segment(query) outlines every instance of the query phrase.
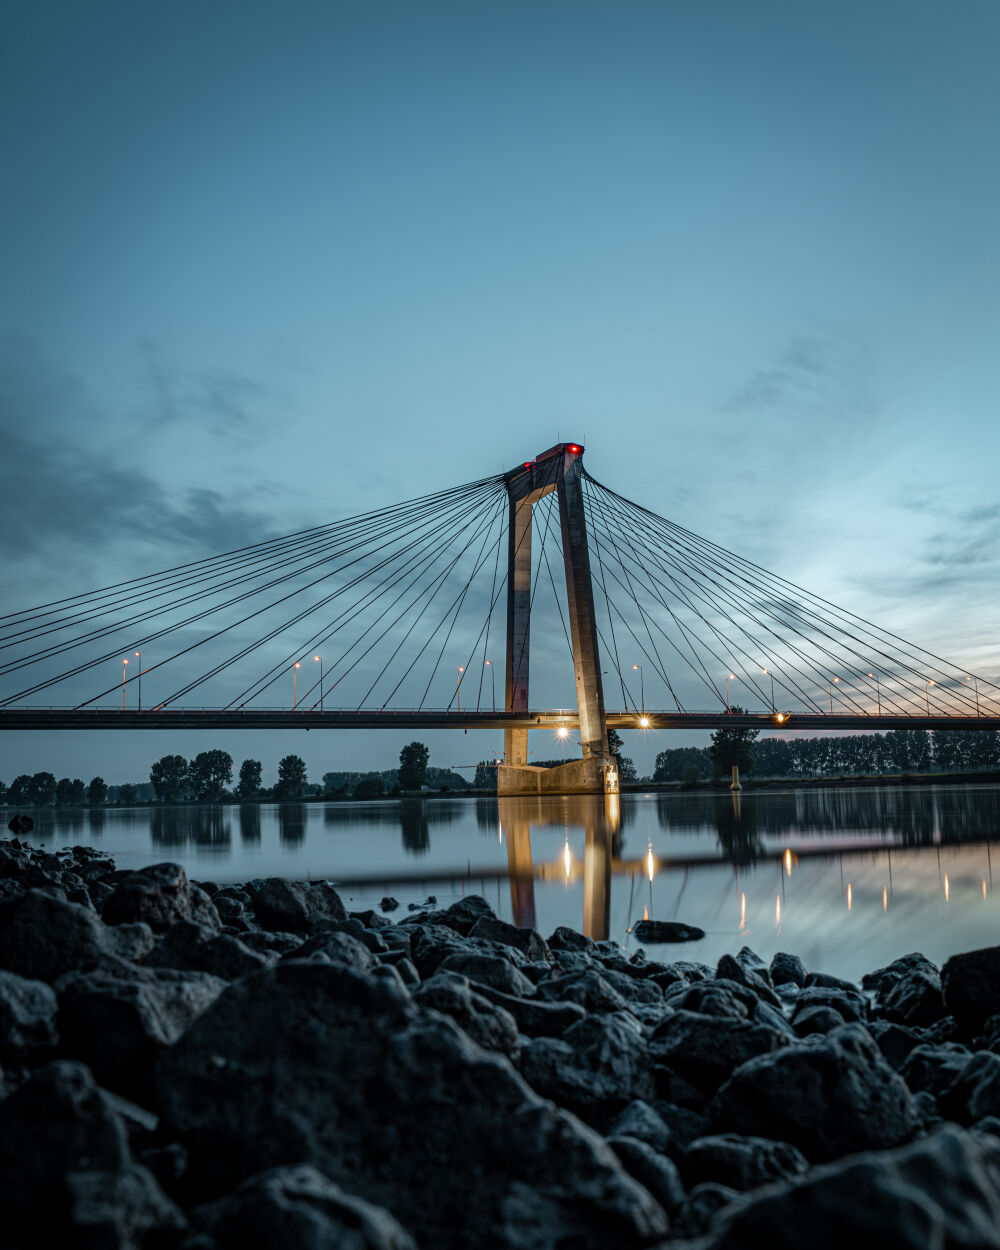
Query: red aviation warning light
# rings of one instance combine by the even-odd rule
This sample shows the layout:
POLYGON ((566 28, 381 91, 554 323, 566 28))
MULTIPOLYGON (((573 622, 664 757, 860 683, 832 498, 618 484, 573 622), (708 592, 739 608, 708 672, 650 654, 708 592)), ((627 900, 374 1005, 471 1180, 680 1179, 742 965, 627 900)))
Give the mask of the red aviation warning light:
POLYGON ((569 444, 565 450, 570 454, 577 455, 582 453, 583 449, 580 445, 574 444, 569 444))

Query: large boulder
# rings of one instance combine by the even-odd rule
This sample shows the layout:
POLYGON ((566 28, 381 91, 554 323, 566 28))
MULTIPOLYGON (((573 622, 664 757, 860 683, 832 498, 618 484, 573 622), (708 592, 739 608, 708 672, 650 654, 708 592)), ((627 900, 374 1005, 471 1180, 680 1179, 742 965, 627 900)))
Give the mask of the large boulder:
POLYGON ((972 1056, 968 1048, 956 1043, 945 1043, 938 1045, 918 1045, 908 1055, 898 1071, 913 1093, 926 1092, 936 1097, 951 1085, 967 1066, 972 1056))
POLYGON ((414 1240, 389 1212, 350 1195, 308 1164, 273 1168, 243 1182, 231 1195, 193 1211, 190 1223, 197 1232, 196 1246, 221 1250, 352 1250, 416 1250, 414 1240))
POLYGON ((439 966, 440 970, 454 972, 466 977, 471 981, 517 997, 532 997, 535 993, 535 986, 519 969, 503 957, 473 950, 465 952, 457 952, 446 957, 439 966))
POLYGON ((1000 945, 952 956, 945 964, 941 973, 941 981, 946 1009, 967 1033, 979 1032, 990 1016, 1000 1013, 1000 945))
POLYGON ((46 982, 24 978, 8 971, 0 971, 0 1060, 4 1063, 19 1062, 38 1052, 53 1049, 58 1039, 56 1020, 58 1005, 56 994, 46 982))
POLYGON ((414 992, 414 999, 424 1007, 431 1008, 449 1016, 480 1046, 504 1054, 509 1058, 516 1059, 521 1051, 517 1024, 511 1014, 474 990, 465 977, 444 972, 420 984, 414 992))
POLYGON ((3 1211, 3 1243, 19 1250, 43 1250, 60 1245, 96 1250, 130 1250, 141 1245, 146 1232, 178 1230, 184 1222, 179 1212, 163 1194, 153 1177, 131 1160, 125 1125, 107 1095, 98 1087, 84 1064, 61 1061, 47 1064, 0 1104, 0 1207, 3 1211))
POLYGON ((482 916, 470 930, 470 936, 500 943, 518 950, 530 961, 545 960, 549 951, 542 937, 533 929, 511 925, 493 916, 482 916))
POLYGON ((215 1195, 266 1168, 306 1162, 349 1192, 388 1210, 423 1244, 448 1248, 477 1244, 488 1227, 490 1246, 523 1248, 530 1229, 530 1244, 540 1249, 571 1244, 585 1250, 617 1242, 643 1243, 665 1233, 668 1222, 660 1206, 626 1174, 604 1141, 533 1093, 505 1058, 479 1048, 450 1019, 421 1009, 400 985, 331 965, 292 962, 234 983, 159 1059, 157 1077, 165 1138, 182 1140, 191 1154, 190 1176, 215 1195))
POLYGON ((697 926, 674 921, 639 920, 632 929, 638 942, 652 945, 702 940, 705 936, 705 931, 697 926))
POLYGON ((137 870, 115 874, 114 892, 104 902, 102 914, 105 923, 112 925, 140 922, 146 923, 155 932, 163 932, 180 921, 192 921, 217 932, 222 926, 217 912, 206 892, 189 881, 182 866, 174 863, 160 863, 137 870))
POLYGON ((39 890, 30 890, 22 897, 5 903, 0 909, 0 966, 23 977, 51 982, 70 971, 93 969, 115 955, 115 945, 102 921, 92 909, 59 898, 39 890))
POLYGON ((561 1037, 571 1027, 586 1016, 586 1010, 577 1003, 569 1001, 546 1001, 538 997, 525 999, 496 990, 477 982, 476 993, 484 997, 510 1014, 516 1023, 519 1032, 530 1037, 561 1037))
POLYGON ((917 1126, 917 1113, 905 1082, 887 1065, 874 1041, 860 1025, 845 1025, 823 1036, 748 1061, 738 1068, 718 1092, 711 1108, 712 1121, 720 1131, 754 1134, 794 1144, 813 1162, 829 1160, 860 1150, 891 1147, 910 1140, 917 1126))
POLYGON ((927 1027, 933 1025, 945 1015, 941 978, 936 971, 915 968, 896 980, 887 991, 879 991, 877 1009, 890 1020, 910 1027, 927 1027))
POLYGON ((205 972, 226 980, 230 980, 259 971, 268 966, 271 961, 231 934, 217 933, 192 921, 182 921, 173 925, 160 939, 154 948, 143 960, 145 966, 205 972))
POLYGON ((742 1203, 729 1205, 718 1217, 712 1233, 699 1250, 745 1250, 750 1246, 766 1246, 770 1250, 801 1250, 806 1243, 811 1250, 886 1250, 930 1250, 995 1250, 1000 1241, 1000 1141, 987 1135, 977 1136, 948 1125, 928 1137, 904 1148, 881 1153, 863 1153, 814 1170, 791 1184, 770 1187, 742 1203))
POLYGON ((973 1055, 962 1067, 951 1084, 940 1096, 940 1107, 945 1114, 964 1123, 970 1123, 992 1116, 1000 1116, 1000 1055, 989 1051, 980 1051, 973 1055))
POLYGON ((163 969, 133 968, 126 975, 100 971, 70 974, 58 982, 60 1032, 66 1049, 89 1065, 100 1083, 147 1106, 152 1098, 152 1069, 159 1052, 176 1041, 192 1023, 225 990, 225 982, 206 973, 163 969))
POLYGON ((730 1076, 736 1068, 757 1056, 768 1055, 789 1045, 789 1036, 769 1026, 756 1023, 750 1020, 708 1015, 682 1010, 664 1019, 654 1030, 649 1040, 650 1055, 655 1061, 678 1073, 702 1089, 713 1090, 730 1076))
POLYGON ((294 882, 279 878, 268 878, 257 884, 251 892, 256 920, 264 929, 280 932, 315 934, 330 925, 347 919, 346 910, 336 890, 327 882, 294 882))

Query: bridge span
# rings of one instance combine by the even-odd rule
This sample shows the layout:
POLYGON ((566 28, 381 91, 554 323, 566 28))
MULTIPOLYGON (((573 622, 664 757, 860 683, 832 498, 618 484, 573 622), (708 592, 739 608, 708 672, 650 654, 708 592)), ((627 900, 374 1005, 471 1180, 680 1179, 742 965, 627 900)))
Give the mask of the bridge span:
MULTIPOLYGON (((542 730, 579 732, 580 721, 576 710, 563 709, 510 712, 490 710, 404 709, 375 709, 249 708, 241 709, 181 708, 170 706, 161 709, 79 708, 0 708, 0 730, 289 729, 431 729, 542 730)), ((1000 730, 1000 717, 992 716, 810 713, 730 712, 722 711, 605 711, 606 722, 609 728, 648 730, 711 730, 722 728, 826 733, 831 730, 882 732, 893 729, 1000 730)))

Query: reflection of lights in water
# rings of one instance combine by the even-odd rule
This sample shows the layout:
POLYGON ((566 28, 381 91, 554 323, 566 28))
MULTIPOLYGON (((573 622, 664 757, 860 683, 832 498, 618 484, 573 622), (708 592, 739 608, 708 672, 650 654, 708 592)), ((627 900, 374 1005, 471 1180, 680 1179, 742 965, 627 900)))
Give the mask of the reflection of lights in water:
POLYGON ((745 892, 742 892, 740 902, 740 931, 744 930, 746 923, 746 896, 745 892))
POLYGON ((887 893, 887 888, 884 887, 882 892, 883 912, 887 911, 887 902, 888 898, 887 893))
POLYGON ((846 892, 847 906, 848 910, 852 911, 853 892, 851 883, 848 883, 846 892))
POLYGON ((950 884, 947 872, 944 877, 944 893, 946 902, 950 901, 950 884))
POLYGON ((987 897, 987 883, 985 877, 982 880, 982 894, 984 901, 987 897))
POLYGON ((572 856, 567 836, 564 846, 563 856, 565 875, 568 883, 571 871, 572 856))
POLYGON ((786 874, 789 878, 791 876, 792 868, 792 855, 790 849, 786 849, 784 853, 784 863, 786 874))
POLYGON ((499 842, 502 844, 503 838, 503 834, 502 825, 498 827, 499 842))
POLYGON ((655 863, 652 849, 650 843, 646 859, 647 872, 650 883, 654 879, 655 863))
POLYGON ((644 905, 643 918, 644 921, 648 921, 649 915, 648 906, 644 905))
POLYGON ((775 919, 776 925, 780 925, 781 921, 781 900, 780 895, 776 895, 775 919))

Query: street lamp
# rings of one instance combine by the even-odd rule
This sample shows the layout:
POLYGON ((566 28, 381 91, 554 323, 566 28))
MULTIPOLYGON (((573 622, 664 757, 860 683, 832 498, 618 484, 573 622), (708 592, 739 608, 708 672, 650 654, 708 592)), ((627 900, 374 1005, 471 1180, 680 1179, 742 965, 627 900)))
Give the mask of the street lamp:
POLYGON ((729 673, 726 680, 726 701, 727 715, 730 711, 730 705, 729 684, 730 680, 735 680, 735 674, 729 673))
POLYGON ((879 676, 871 672, 870 672, 866 675, 875 681, 877 692, 878 715, 881 716, 880 685, 879 682, 879 676))
POLYGON ((980 714, 978 683, 978 678, 966 676, 965 681, 974 681, 976 700, 977 718, 979 718, 980 714))
POLYGON ((495 683, 495 668, 493 665, 491 660, 487 659, 485 661, 485 665, 491 668, 492 700, 493 711, 496 712, 495 683))
POLYGON ((123 695, 122 710, 126 710, 126 669, 129 662, 127 658, 123 658, 123 695))
POLYGON ((929 679, 926 683, 925 688, 925 704, 926 714, 930 716, 929 707, 929 688, 936 685, 936 683, 933 679, 929 679))
POLYGON ((830 714, 833 715, 833 696, 832 689, 833 685, 839 683, 840 679, 839 676, 834 676, 829 686, 830 702, 830 714))
POLYGON ((297 672, 301 666, 300 662, 296 661, 293 666, 293 710, 296 710, 297 704, 297 672))
POLYGON ((762 671, 764 675, 768 675, 770 677, 771 687, 771 710, 773 715, 775 710, 774 691, 774 679, 773 674, 767 668, 763 668, 762 671))
POLYGON ((141 651, 137 650, 133 653, 139 660, 139 665, 138 680, 137 684, 138 688, 138 710, 141 711, 141 678, 142 674, 141 657, 141 651))
POLYGON ((320 687, 320 696, 321 713, 323 709, 323 663, 321 655, 314 655, 313 658, 314 662, 319 662, 321 670, 320 687))
POLYGON ((633 671, 639 671, 640 675, 641 701, 641 710, 643 714, 645 710, 644 705, 644 682, 642 666, 635 664, 633 666, 633 671))
POLYGON ((459 713, 461 709, 460 694, 460 684, 465 670, 463 666, 459 666, 457 672, 457 709, 459 713))

